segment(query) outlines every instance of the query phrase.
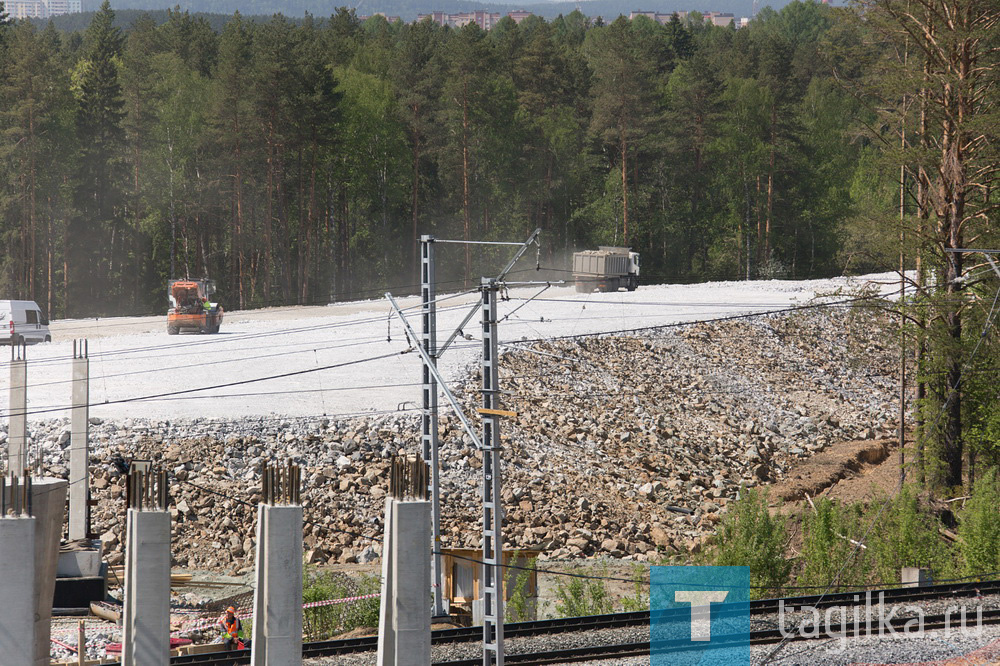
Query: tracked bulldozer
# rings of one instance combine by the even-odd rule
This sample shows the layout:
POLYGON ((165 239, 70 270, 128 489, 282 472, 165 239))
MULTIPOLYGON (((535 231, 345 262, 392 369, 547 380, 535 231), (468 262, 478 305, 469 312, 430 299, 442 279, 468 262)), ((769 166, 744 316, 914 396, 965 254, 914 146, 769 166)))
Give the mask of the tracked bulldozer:
POLYGON ((182 331, 193 331, 201 333, 218 333, 223 319, 224 311, 220 304, 209 301, 216 290, 215 281, 207 279, 180 279, 168 281, 168 295, 170 303, 168 314, 167 333, 174 336, 182 331))

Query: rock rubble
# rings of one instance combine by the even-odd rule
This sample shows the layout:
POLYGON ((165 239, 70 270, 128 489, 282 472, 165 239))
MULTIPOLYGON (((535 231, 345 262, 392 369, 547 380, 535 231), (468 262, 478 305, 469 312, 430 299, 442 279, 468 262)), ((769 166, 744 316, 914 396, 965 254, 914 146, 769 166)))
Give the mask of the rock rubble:
MULTIPOLYGON (((867 311, 816 311, 680 326, 637 337, 597 337, 506 345, 500 360, 504 407, 518 414, 503 421, 505 545, 542 549, 544 558, 612 557, 642 561, 698 549, 742 488, 780 480, 792 464, 843 441, 889 437, 895 429, 894 370, 897 361, 887 321, 867 311)), ((123 562, 124 480, 114 459, 152 459, 170 472, 174 565, 196 569, 245 571, 252 565, 258 466, 262 461, 291 459, 303 466, 306 559, 313 564, 367 562, 378 558, 390 456, 411 454, 419 450, 419 416, 402 414, 345 420, 273 418, 91 421, 94 527, 105 543, 110 564, 123 562)), ((442 483, 442 534, 444 547, 474 547, 479 545, 480 456, 446 407, 440 422, 442 483)), ((69 425, 64 421, 29 421, 30 437, 48 475, 68 475, 69 425)), ((457 392, 470 414, 478 404, 479 378, 474 367, 457 392)))

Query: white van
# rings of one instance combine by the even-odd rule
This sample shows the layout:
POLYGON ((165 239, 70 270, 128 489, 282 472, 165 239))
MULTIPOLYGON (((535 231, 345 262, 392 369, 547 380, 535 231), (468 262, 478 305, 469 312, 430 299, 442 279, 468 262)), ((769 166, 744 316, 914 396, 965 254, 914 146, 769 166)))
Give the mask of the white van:
POLYGON ((34 301, 0 300, 0 344, 31 344, 51 341, 51 334, 48 326, 49 322, 34 301))

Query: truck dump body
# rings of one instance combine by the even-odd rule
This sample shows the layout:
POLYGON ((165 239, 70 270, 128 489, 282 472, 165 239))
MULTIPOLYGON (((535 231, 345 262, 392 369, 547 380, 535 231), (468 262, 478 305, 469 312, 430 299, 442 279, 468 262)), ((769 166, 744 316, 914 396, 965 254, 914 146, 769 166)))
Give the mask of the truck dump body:
POLYGON ((628 274, 629 259, 627 255, 623 256, 615 254, 603 253, 599 251, 589 251, 574 254, 573 274, 584 276, 623 276, 628 274))
POLYGON ((590 250, 573 253, 573 275, 577 291, 588 292, 597 289, 601 291, 616 291, 621 287, 626 287, 630 292, 638 286, 638 254, 631 252, 630 248, 601 246, 598 250, 590 250))

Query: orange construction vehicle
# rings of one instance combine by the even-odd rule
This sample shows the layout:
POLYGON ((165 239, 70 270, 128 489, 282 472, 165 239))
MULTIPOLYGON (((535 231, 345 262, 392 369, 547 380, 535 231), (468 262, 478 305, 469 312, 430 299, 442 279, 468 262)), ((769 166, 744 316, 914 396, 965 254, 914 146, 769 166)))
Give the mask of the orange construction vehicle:
POLYGON ((171 306, 168 312, 167 333, 174 336, 182 330, 195 331, 202 333, 217 333, 223 320, 224 309, 217 303, 210 302, 210 297, 216 292, 215 281, 206 279, 193 280, 184 279, 168 281, 168 294, 171 306))

